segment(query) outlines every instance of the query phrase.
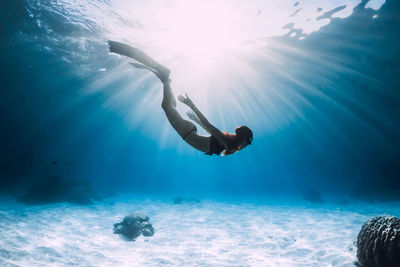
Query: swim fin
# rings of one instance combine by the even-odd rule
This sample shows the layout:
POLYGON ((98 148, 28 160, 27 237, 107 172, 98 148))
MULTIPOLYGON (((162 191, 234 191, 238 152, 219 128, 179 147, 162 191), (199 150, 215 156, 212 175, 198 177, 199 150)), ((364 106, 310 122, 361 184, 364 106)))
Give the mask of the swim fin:
POLYGON ((134 63, 135 62, 130 62, 129 64, 136 68, 148 69, 149 70, 154 72, 154 70, 142 64, 134 63))
POLYGON ((136 68, 146 69, 152 72, 162 81, 163 81, 163 76, 159 73, 153 69, 146 66, 145 65, 132 62, 129 63, 129 64, 136 68))
POLYGON ((160 80, 166 80, 168 79, 170 74, 170 70, 164 66, 160 64, 154 60, 149 56, 140 50, 136 48, 129 45, 114 41, 109 40, 108 42, 110 51, 111 52, 126 56, 134 59, 146 66, 154 70, 159 73, 158 77, 162 76, 163 78, 160 80))

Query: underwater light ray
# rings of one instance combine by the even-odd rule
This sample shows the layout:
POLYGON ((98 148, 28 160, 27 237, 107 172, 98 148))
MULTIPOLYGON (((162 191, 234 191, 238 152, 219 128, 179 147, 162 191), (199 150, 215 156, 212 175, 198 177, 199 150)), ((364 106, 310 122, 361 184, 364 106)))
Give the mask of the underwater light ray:
POLYGON ((157 121, 165 121, 163 116, 164 116, 163 112, 161 108, 161 99, 160 95, 162 94, 162 87, 160 83, 152 78, 151 83, 141 88, 144 98, 142 98, 135 108, 135 112, 131 112, 128 116, 131 117, 131 121, 139 121, 139 123, 143 125, 144 128, 149 128, 152 137, 154 137, 154 127, 159 128, 159 125, 153 125, 156 120, 156 116, 162 116, 159 118, 157 118, 157 121))
MULTIPOLYGON (((281 113, 270 119, 277 125, 293 122, 297 118, 304 119, 303 109, 314 105, 309 98, 309 93, 319 97, 334 99, 323 90, 311 87, 293 68, 299 68, 302 62, 295 62, 305 52, 300 49, 271 40, 266 40, 266 47, 255 46, 250 48, 240 42, 238 36, 249 42, 267 38, 271 29, 263 28, 266 24, 266 18, 271 18, 270 24, 276 26, 281 34, 287 30, 281 29, 286 23, 293 22, 293 27, 301 29, 307 34, 315 28, 306 26, 312 24, 319 27, 321 20, 317 20, 321 13, 316 12, 316 6, 312 5, 304 9, 305 3, 300 3, 303 9, 294 16, 287 18, 296 8, 290 3, 268 3, 259 1, 260 8, 250 5, 241 11, 237 2, 214 3, 210 1, 200 4, 198 15, 209 7, 214 7, 212 16, 223 20, 225 13, 231 13, 222 25, 214 25, 220 32, 223 27, 235 25, 238 14, 243 16, 243 24, 233 32, 227 32, 232 35, 239 34, 231 40, 235 43, 235 51, 224 54, 221 58, 210 60, 205 66, 197 66, 193 60, 186 60, 184 55, 178 51, 172 52, 171 48, 158 40, 164 38, 169 26, 161 24, 161 20, 170 16, 178 30, 190 32, 190 28, 180 30, 176 22, 179 21, 174 12, 183 13, 190 3, 183 1, 175 1, 161 4, 155 1, 131 3, 128 7, 123 1, 106 2, 104 3, 95 1, 89 5, 84 5, 85 9, 79 12, 80 7, 76 0, 68 3, 56 2, 62 7, 53 7, 59 12, 69 15, 87 14, 86 25, 79 26, 82 21, 77 21, 77 25, 88 31, 101 31, 101 38, 120 37, 119 40, 128 42, 142 48, 173 70, 174 75, 180 76, 172 79, 178 84, 185 84, 187 80, 193 79, 189 84, 196 84, 192 90, 195 99, 207 112, 215 100, 205 97, 211 90, 221 90, 221 95, 229 95, 232 91, 238 97, 225 100, 235 104, 235 108, 227 110, 223 105, 219 105, 218 118, 226 127, 238 114, 246 121, 257 120, 256 111, 266 109, 272 114, 281 113), (260 71, 263 67, 272 71, 268 74, 269 78, 264 80, 273 88, 264 88, 256 85, 261 78, 260 71), (288 83, 303 87, 298 91, 292 91, 288 88, 279 91, 280 80, 288 79, 288 83), (258 57, 262 54, 264 60, 258 59, 259 63, 255 65, 251 62, 242 62, 250 56, 244 54, 256 54, 255 51, 263 51, 253 57, 258 57), (212 80, 219 79, 225 76, 218 86, 212 84, 212 80), (269 94, 274 94, 277 104, 270 99, 269 94), (312 17, 308 23, 302 23, 307 16, 312 17), (255 102, 251 96, 259 93, 255 102), (276 12, 275 16, 266 16, 272 12, 276 12), (106 12, 100 11, 104 7, 108 7, 106 12), (88 28, 93 22, 96 27, 88 28), (276 107, 282 103, 284 108, 276 107), (271 70, 278 67, 281 71, 271 70), (258 8, 262 11, 258 17, 258 8), (206 65, 218 61, 218 64, 206 65), (180 69, 179 75, 174 69, 180 69), (251 28, 250 32, 242 33, 251 28), (285 72, 291 73, 285 77, 285 72), (278 76, 271 79, 273 75, 278 76), (177 10, 172 10, 177 6, 177 10)), ((132 121, 140 121, 140 117, 149 115, 141 110, 150 111, 149 105, 159 108, 159 104, 151 94, 135 92, 125 85, 114 95, 109 95, 105 105, 109 108, 118 108, 118 105, 126 106, 126 100, 137 93, 148 105, 129 112, 132 121)), ((333 60, 326 55, 315 53, 305 56, 307 61, 313 57, 320 58, 331 71, 338 71, 346 65, 345 58, 333 60)), ((334 9, 340 3, 321 2, 317 4, 323 8, 324 13, 334 9)), ((108 84, 123 78, 123 74, 107 69, 107 75, 117 75, 108 84)), ((346 13, 360 1, 340 1, 341 5, 346 4, 346 13)), ((192 26, 202 32, 202 18, 196 17, 192 26)), ((173 86, 176 95, 185 90, 182 86, 173 86)), ((332 17, 338 16, 345 17, 350 14, 336 12, 332 17)), ((208 49, 221 47, 216 44, 207 45, 203 47, 208 49)), ((155 90, 159 95, 160 89, 155 87, 148 90, 155 90)), ((98 64, 102 62, 100 58, 92 63, 98 64)), ((82 39, 80 46, 87 47, 82 39)), ((317 111, 318 107, 312 106, 313 111, 317 111)), ((137 75, 136 78, 142 79, 142 75, 137 75)), ((68 42, 77 42, 72 38, 68 42)), ((151 83, 145 79, 143 83, 151 83)), ((141 85, 134 83, 132 87, 141 85)), ((97 42, 95 38, 89 41, 97 42)))
POLYGON ((162 125, 161 130, 159 136, 159 145, 160 149, 164 149, 167 148, 170 143, 168 142, 169 140, 169 136, 171 131, 170 127, 172 127, 166 122, 165 121, 162 125))
MULTIPOLYGON (((290 90, 293 92, 309 105, 309 107, 319 114, 323 114, 324 110, 320 106, 316 106, 315 104, 311 102, 310 93, 313 97, 317 96, 321 99, 325 99, 328 103, 332 103, 334 100, 331 95, 328 95, 325 89, 319 88, 320 89, 314 88, 312 84, 309 84, 300 80, 302 78, 295 78, 294 76, 288 75, 285 73, 281 73, 282 77, 283 75, 287 81, 291 81, 298 85, 295 90, 290 90)), ((372 127, 359 116, 349 107, 346 106, 342 103, 336 102, 338 108, 340 107, 342 111, 351 116, 353 120, 357 120, 360 123, 365 127, 371 131, 376 131, 372 127)), ((293 109, 296 104, 289 101, 283 101, 287 104, 293 109)), ((332 118, 329 117, 328 114, 323 115, 327 121, 332 121, 332 118)), ((297 110, 296 113, 301 117, 303 117, 303 121, 305 119, 302 115, 300 111, 297 110)), ((333 87, 335 92, 336 87, 333 87)), ((347 95, 343 97, 348 98, 347 95)))
MULTIPOLYGON (((383 141, 386 139, 378 129, 380 129, 383 127, 375 127, 367 117, 373 115, 373 113, 363 105, 359 103, 355 100, 343 93, 338 92, 336 87, 328 87, 323 91, 327 91, 326 95, 329 97, 330 101, 335 103, 335 108, 340 111, 347 116, 349 120, 356 122, 361 126, 370 132, 374 134, 375 138, 379 139, 383 141), (365 114, 369 114, 366 118, 365 114)), ((327 122, 331 122, 331 124, 335 124, 332 118, 326 114, 325 118, 327 122)), ((325 112, 323 106, 318 106, 319 114, 325 112)), ((372 121, 376 121, 376 118, 372 120, 372 121)), ((341 131, 336 131, 339 133, 341 131)))
MULTIPOLYGON (((366 82, 371 83, 375 82, 374 77, 372 77, 366 73, 352 68, 348 65, 348 60, 345 56, 337 57, 324 53, 307 51, 303 53, 307 58, 307 64, 312 64, 319 65, 324 64, 329 67, 316 70, 315 74, 318 84, 325 85, 320 88, 311 88, 310 93, 319 95, 320 99, 322 97, 333 103, 340 104, 341 109, 346 111, 346 113, 352 113, 352 116, 356 116, 363 126, 375 133, 376 137, 383 138, 383 136, 376 130, 383 127, 375 127, 372 125, 377 123, 380 125, 387 124, 385 118, 379 118, 378 114, 361 103, 342 90, 338 90, 337 80, 339 80, 341 75, 345 74, 348 76, 357 77, 357 79, 366 82), (316 54, 320 55, 318 57, 314 56, 316 54), (339 98, 342 101, 338 102, 339 98)), ((303 73, 297 73, 296 75, 300 77, 304 75, 303 73)), ((310 88, 311 87, 302 85, 302 89, 310 88)))
MULTIPOLYGON (((331 98, 322 91, 316 88, 309 82, 306 82, 310 79, 304 78, 304 73, 296 71, 293 74, 293 70, 300 70, 298 55, 302 55, 302 61, 306 61, 309 65, 311 61, 312 62, 317 62, 317 66, 327 62, 323 59, 319 59, 316 61, 314 56, 310 56, 312 53, 308 51, 301 50, 297 48, 295 49, 288 46, 283 46, 284 52, 280 54, 280 59, 281 65, 273 64, 274 72, 277 73, 275 77, 281 77, 284 83, 291 83, 297 86, 294 87, 302 88, 312 93, 329 100, 331 98), (292 69, 288 73, 287 69, 283 69, 288 65, 290 65, 292 69), (289 50, 291 55, 286 55, 289 50), (293 59, 293 55, 297 56, 293 59), (295 77, 299 75, 299 77, 295 77)), ((309 105, 312 105, 312 103, 298 91, 294 90, 290 91, 295 94, 309 105)), ((338 70, 339 69, 343 71, 343 65, 330 62, 331 66, 335 66, 338 70)), ((317 79, 320 79, 329 74, 326 72, 317 79)), ((353 70, 353 74, 355 74, 353 70)))
MULTIPOLYGON (((225 107, 223 110, 222 105, 219 101, 219 109, 216 111, 219 113, 220 117, 224 117, 223 121, 228 121, 235 122, 236 126, 232 124, 230 128, 235 127, 239 125, 246 124, 245 122, 248 121, 249 116, 248 115, 250 109, 248 104, 251 100, 253 88, 252 84, 248 82, 249 79, 253 81, 254 84, 258 79, 257 74, 251 66, 244 62, 237 68, 233 69, 234 72, 228 72, 225 78, 221 81, 221 85, 227 88, 226 90, 222 90, 220 94, 223 98, 227 104, 223 104, 228 106, 229 108, 225 107)), ((223 125, 226 126, 226 123, 223 125)), ((229 129, 230 131, 233 129, 229 129)))
MULTIPOLYGON (((184 1, 175 1, 170 4, 165 11, 164 7, 156 9, 156 13, 159 11, 167 14, 166 17, 170 16, 174 19, 173 20, 172 22, 178 20, 178 21, 182 20, 186 20, 177 18, 182 15, 184 19, 187 14, 188 10, 193 10, 198 9, 200 10, 207 9, 206 7, 212 7, 214 8, 210 10, 216 9, 220 14, 223 14, 227 16, 231 13, 233 17, 235 17, 233 20, 237 19, 237 15, 235 13, 239 12, 234 4, 230 2, 226 1, 218 4, 218 7, 215 7, 216 4, 211 2, 207 2, 203 3, 200 5, 198 3, 194 2, 191 4, 189 4, 184 1), (197 8, 189 7, 194 3, 197 5, 193 5, 197 8)), ((162 31, 158 31, 158 34, 149 33, 152 39, 153 38, 157 38, 157 35, 158 35, 160 39, 156 42, 154 40, 149 43, 164 43, 163 42, 159 40, 161 39, 165 38, 163 36, 164 33, 162 31)), ((190 30, 186 29, 181 29, 179 34, 173 34, 179 36, 179 38, 186 35, 181 33, 186 32, 190 32, 190 30)), ((200 22, 202 21, 199 17, 194 23, 193 21, 195 27, 199 27, 200 23, 203 28, 204 24, 200 22)), ((141 5, 140 8, 150 8, 150 7, 154 8, 155 5, 153 1, 148 7, 145 7, 145 5, 141 5)), ((146 23, 150 23, 149 25, 158 25, 156 24, 151 24, 149 20, 148 18, 142 18, 146 23)), ((258 37, 261 30, 258 30, 258 33, 256 30, 253 34, 258 37)), ((168 30, 169 25, 164 25, 165 30, 168 34, 168 30)), ((194 46, 193 42, 192 44, 188 45, 187 49, 191 49, 191 47, 195 47, 194 46)), ((208 50, 212 47, 218 47, 218 44, 213 44, 212 46, 207 48, 208 50)), ((214 22, 213 26, 217 26, 213 28, 218 28, 218 22, 214 22)), ((194 17, 202 13, 200 12, 194 12, 194 17)), ((183 53, 185 49, 182 49, 182 47, 180 47, 179 51, 183 53)), ((247 27, 251 27, 249 25, 256 26, 256 24, 250 23, 247 27)), ((180 44, 185 42, 176 41, 174 42, 180 44)), ((240 28, 240 30, 244 32, 247 28, 246 29, 240 28)), ((246 17, 245 16, 245 20, 250 19, 250 17, 246 17)), ((235 43, 231 41, 233 40, 228 38, 230 41, 230 43, 235 43)), ((212 27, 207 27, 212 29, 208 30, 213 31, 212 27)), ((228 28, 234 28, 232 27, 225 27, 225 29, 228 28)), ((168 38, 168 37, 165 39, 175 39, 173 38, 168 38)), ((171 24, 176 25, 177 23, 173 23, 171 24)), ((246 16, 249 16, 249 14, 246 14, 246 16)), ((178 31, 179 33, 179 29, 175 29, 178 31)), ((183 23, 178 23, 180 24, 185 24, 183 23)), ((190 54, 194 54, 192 53, 187 53, 190 54)), ((240 33, 236 34, 240 35, 240 33)), ((208 38, 204 38, 202 39, 206 39, 208 38)), ((212 38, 210 39, 214 39, 216 38, 212 38)), ((191 15, 192 11, 190 12, 191 15)), ((230 21, 229 16, 228 18, 230 21)), ((248 12, 248 10, 245 11, 248 12)), ((221 19, 218 20, 221 21, 221 19)), ((194 18, 189 18, 192 19, 194 18)), ((249 37, 252 38, 254 37, 249 37)))
MULTIPOLYGON (((124 106, 128 101, 132 101, 132 104, 136 103, 139 104, 141 103, 141 100, 144 96, 143 84, 149 80, 149 76, 138 76, 137 79, 133 77, 127 79, 125 78, 123 83, 119 84, 118 88, 116 93, 114 93, 106 100, 104 104, 110 108, 117 109, 119 105, 123 104, 124 106)), ((131 75, 131 72, 127 72, 125 77, 131 75)))
MULTIPOLYGON (((286 80, 294 82, 296 84, 300 85, 300 87, 306 89, 314 94, 319 95, 325 98, 329 102, 333 101, 332 97, 327 95, 322 89, 322 91, 303 82, 302 83, 303 78, 298 79, 290 75, 287 75, 286 71, 280 71, 279 75, 277 76, 281 77, 285 77, 286 80)), ((307 102, 309 106, 313 106, 313 108, 317 113, 318 108, 313 105, 308 99, 307 93, 306 95, 304 95, 303 95, 300 91, 295 93, 301 98, 295 101, 287 100, 283 99, 286 104, 290 106, 291 109, 295 109, 295 111, 298 115, 299 117, 303 117, 303 121, 305 119, 299 110, 294 107, 298 104, 298 100, 302 99, 307 102)), ((332 65, 335 65, 336 68, 341 68, 339 67, 344 65, 343 64, 334 62, 332 65)), ((296 60, 292 60, 291 64, 297 64, 296 60)), ((331 120, 326 114, 325 116, 328 121, 332 121, 331 120)), ((280 113, 286 112, 287 115, 287 109, 279 111, 282 112, 280 113)), ((281 96, 287 94, 287 92, 283 92, 282 91, 281 96)), ((273 59, 273 57, 269 56, 268 59, 273 59)), ((296 51, 296 54, 300 54, 298 51, 296 51)), ((308 125, 309 129, 312 126, 308 125)), ((292 48, 290 50, 293 52, 292 48)), ((281 56, 281 59, 285 59, 283 58, 281 56)))
MULTIPOLYGON (((265 76, 270 78, 268 79, 274 81, 272 82, 266 81, 266 84, 273 84, 274 88, 269 89, 270 93, 274 92, 276 96, 278 96, 282 102, 286 104, 291 110, 295 112, 298 116, 303 117, 301 111, 295 105, 299 105, 293 101, 288 100, 288 93, 291 93, 295 95, 297 100, 301 100, 306 103, 310 106, 312 105, 309 101, 295 90, 289 88, 288 83, 289 80, 295 85, 303 87, 308 86, 300 80, 293 77, 292 75, 288 74, 287 70, 282 69, 285 65, 278 66, 280 65, 271 64, 269 70, 264 70, 266 71, 265 76), (277 76, 281 78, 280 80, 276 80, 277 76), (282 89, 287 89, 283 92, 282 89)), ((263 95, 261 91, 260 93, 261 97, 263 95)))

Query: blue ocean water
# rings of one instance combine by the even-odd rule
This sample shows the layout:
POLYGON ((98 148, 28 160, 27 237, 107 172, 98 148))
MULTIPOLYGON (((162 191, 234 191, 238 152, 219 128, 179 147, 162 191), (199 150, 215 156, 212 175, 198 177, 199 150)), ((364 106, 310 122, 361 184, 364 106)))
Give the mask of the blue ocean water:
POLYGON ((371 196, 381 198, 398 196, 399 129, 398 56, 398 4, 394 1, 349 1, 338 7, 329 2, 299 4, 288 2, 282 14, 284 25, 274 26, 281 31, 274 35, 265 30, 266 37, 261 38, 267 18, 261 16, 269 10, 254 2, 261 25, 248 42, 263 42, 249 52, 243 53, 221 66, 221 58, 205 70, 193 68, 187 61, 175 57, 168 47, 161 51, 150 37, 154 19, 146 13, 152 8, 165 6, 139 2, 128 10, 121 1, 97 1, 85 4, 78 1, 4 1, 1 6, 1 70, 3 83, 1 93, 2 130, 1 134, 2 182, 5 192, 19 191, 30 182, 57 177, 61 180, 79 179, 89 181, 95 190, 103 193, 123 191, 168 193, 235 194, 303 193, 310 189, 338 194, 371 196), (185 144, 169 125, 161 108, 161 84, 147 72, 130 69, 127 60, 108 54, 107 39, 115 39, 136 45, 160 60, 172 69, 173 88, 177 94, 187 91, 212 123, 224 131, 231 132, 238 125, 247 125, 254 130, 254 145, 230 157, 205 156, 185 144), (304 12, 306 20, 290 21, 304 12), (150 25, 141 25, 139 18, 150 25), (288 14, 299 9, 298 14, 288 14), (314 27, 306 26, 313 21, 314 27))
MULTIPOLYGON (((5 0, 0 3, 0 75, 2 83, 0 93, 0 193, 26 204, 42 204, 64 202, 86 204, 122 194, 139 194, 147 197, 164 195, 168 201, 175 197, 221 200, 253 201, 302 199, 312 203, 346 203, 358 200, 374 201, 399 200, 400 192, 400 77, 399 20, 400 4, 396 1, 285 1, 254 1, 244 6, 234 1, 221 1, 220 5, 205 7, 195 1, 143 1, 138 0, 128 4, 124 1, 98 0, 89 2, 76 0, 5 0), (187 92, 210 121, 223 131, 232 132, 237 125, 247 125, 254 131, 253 145, 227 157, 205 155, 186 144, 170 126, 161 108, 162 84, 149 72, 130 68, 128 60, 109 53, 107 43, 109 39, 129 43, 147 52, 172 70, 172 86, 176 95, 187 92), (214 18, 218 21, 232 22, 234 26, 215 25, 220 31, 213 35, 201 28, 214 18), (179 17, 191 4, 197 7, 189 17, 179 17), (198 15, 203 21, 198 24, 188 20, 198 15), (180 27, 187 21, 190 30, 180 27), (200 48, 189 50, 200 41, 200 48), (179 12, 171 13, 174 7, 180 7, 179 12), (176 29, 185 31, 179 36, 176 29)), ((349 219, 349 229, 365 220, 366 216, 354 222, 349 219)), ((56 216, 62 207, 56 206, 48 215, 56 216)), ((178 103, 178 109, 183 115, 187 110, 178 103)), ((12 204, 9 209, 26 210, 12 204)), ((391 213, 390 206, 379 210, 391 213)))

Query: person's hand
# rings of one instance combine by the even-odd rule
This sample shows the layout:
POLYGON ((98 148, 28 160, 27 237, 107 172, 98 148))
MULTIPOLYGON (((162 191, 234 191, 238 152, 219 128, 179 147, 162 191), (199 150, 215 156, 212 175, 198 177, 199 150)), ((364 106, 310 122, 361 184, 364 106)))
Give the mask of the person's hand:
POLYGON ((190 98, 188 96, 186 92, 185 95, 186 96, 180 95, 178 96, 178 100, 190 107, 193 107, 194 105, 194 104, 190 98))
POLYGON ((196 114, 192 111, 190 111, 186 112, 186 113, 189 118, 190 119, 196 122, 199 122, 199 120, 196 114))

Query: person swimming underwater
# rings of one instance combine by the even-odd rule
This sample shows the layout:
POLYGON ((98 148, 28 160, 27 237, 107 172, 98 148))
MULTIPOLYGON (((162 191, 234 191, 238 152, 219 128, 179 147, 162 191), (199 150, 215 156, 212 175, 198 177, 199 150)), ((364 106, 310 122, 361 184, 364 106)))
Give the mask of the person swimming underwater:
POLYGON ((129 45, 114 41, 108 41, 110 52, 129 57, 143 64, 134 63, 130 63, 133 67, 147 69, 155 74, 163 84, 163 99, 161 105, 171 125, 182 138, 190 145, 208 155, 219 155, 222 153, 223 156, 233 154, 251 144, 253 137, 252 131, 247 126, 238 126, 235 130, 235 134, 231 134, 223 132, 211 124, 195 105, 186 93, 178 97, 178 100, 188 106, 192 110, 187 113, 188 117, 198 124, 208 132, 211 136, 203 136, 198 134, 196 126, 191 122, 182 118, 176 109, 176 100, 170 87, 171 79, 169 78, 170 70, 157 62, 149 56, 140 50, 129 45))

